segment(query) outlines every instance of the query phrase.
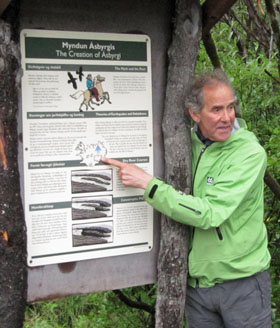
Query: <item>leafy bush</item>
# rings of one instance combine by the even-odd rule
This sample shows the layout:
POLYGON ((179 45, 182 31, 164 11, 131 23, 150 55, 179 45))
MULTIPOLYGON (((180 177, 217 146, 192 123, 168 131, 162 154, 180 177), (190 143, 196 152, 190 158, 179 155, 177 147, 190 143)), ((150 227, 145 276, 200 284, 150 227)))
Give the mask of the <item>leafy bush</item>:
MULTIPOLYGON (((144 311, 131 308, 122 303, 113 291, 108 291, 99 293, 77 296, 73 296, 51 301, 42 301, 27 307, 24 328, 105 328, 136 328, 142 328, 153 327, 153 317, 148 313, 144 311)), ((155 297, 155 290, 153 285, 125 289, 124 292, 133 299, 140 301, 145 301, 154 305, 155 297)))

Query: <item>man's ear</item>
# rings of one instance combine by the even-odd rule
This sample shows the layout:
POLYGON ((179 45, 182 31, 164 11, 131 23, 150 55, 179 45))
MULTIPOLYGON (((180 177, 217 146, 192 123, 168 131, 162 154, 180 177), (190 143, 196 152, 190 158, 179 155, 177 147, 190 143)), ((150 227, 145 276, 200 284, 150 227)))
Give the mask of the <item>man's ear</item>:
POLYGON ((194 121, 197 123, 201 122, 200 121, 200 115, 197 113, 191 108, 187 109, 189 110, 189 113, 191 117, 193 120, 194 121))

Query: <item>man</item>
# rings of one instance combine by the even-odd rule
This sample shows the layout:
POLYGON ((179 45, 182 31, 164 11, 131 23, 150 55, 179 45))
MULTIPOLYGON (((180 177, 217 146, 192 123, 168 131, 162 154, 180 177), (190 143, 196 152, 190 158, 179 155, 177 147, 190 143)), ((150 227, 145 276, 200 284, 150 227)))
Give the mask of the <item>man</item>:
POLYGON ((87 87, 91 94, 93 96, 97 99, 95 100, 99 102, 99 98, 98 91, 95 86, 94 83, 93 79, 91 74, 88 74, 86 78, 87 87))
POLYGON ((197 78, 190 90, 188 107, 190 115, 196 124, 192 131, 192 150, 193 182, 192 195, 185 195, 159 179, 153 177, 136 166, 109 159, 103 159, 107 163, 119 167, 119 174, 122 182, 126 185, 145 189, 144 198, 149 204, 172 219, 192 227, 192 238, 189 256, 189 272, 186 308, 188 328, 255 328, 271 328, 271 307, 270 303, 271 287, 269 271, 270 257, 267 246, 267 234, 263 219, 263 178, 266 167, 266 155, 253 133, 248 131, 244 120, 235 118, 237 99, 230 82, 221 70, 215 70, 197 78))

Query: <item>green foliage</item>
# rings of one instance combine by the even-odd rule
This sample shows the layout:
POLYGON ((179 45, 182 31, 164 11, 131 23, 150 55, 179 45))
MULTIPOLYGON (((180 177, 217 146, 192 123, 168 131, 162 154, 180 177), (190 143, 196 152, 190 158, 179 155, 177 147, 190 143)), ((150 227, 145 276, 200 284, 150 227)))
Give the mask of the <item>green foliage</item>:
MULTIPOLYGON (((116 295, 111 291, 98 293, 78 296, 73 296, 51 301, 43 301, 27 307, 24 328, 102 328, 106 327, 123 328, 142 328, 153 327, 153 317, 145 311, 131 308, 122 303, 116 295)), ((123 291, 127 296, 136 301, 154 305, 155 303, 155 285, 144 286, 132 288, 128 288, 123 291)))

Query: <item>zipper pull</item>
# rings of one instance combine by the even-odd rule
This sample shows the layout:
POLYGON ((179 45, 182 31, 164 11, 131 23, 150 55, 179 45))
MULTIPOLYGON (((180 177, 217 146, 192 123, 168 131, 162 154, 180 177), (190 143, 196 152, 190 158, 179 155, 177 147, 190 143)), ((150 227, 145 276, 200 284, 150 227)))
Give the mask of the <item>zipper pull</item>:
POLYGON ((201 154, 204 153, 205 149, 206 151, 207 145, 205 143, 203 147, 201 150, 201 154))
POLYGON ((223 241, 221 240, 223 240, 223 236, 221 231, 219 227, 216 227, 216 229, 218 236, 219 240, 223 241))

